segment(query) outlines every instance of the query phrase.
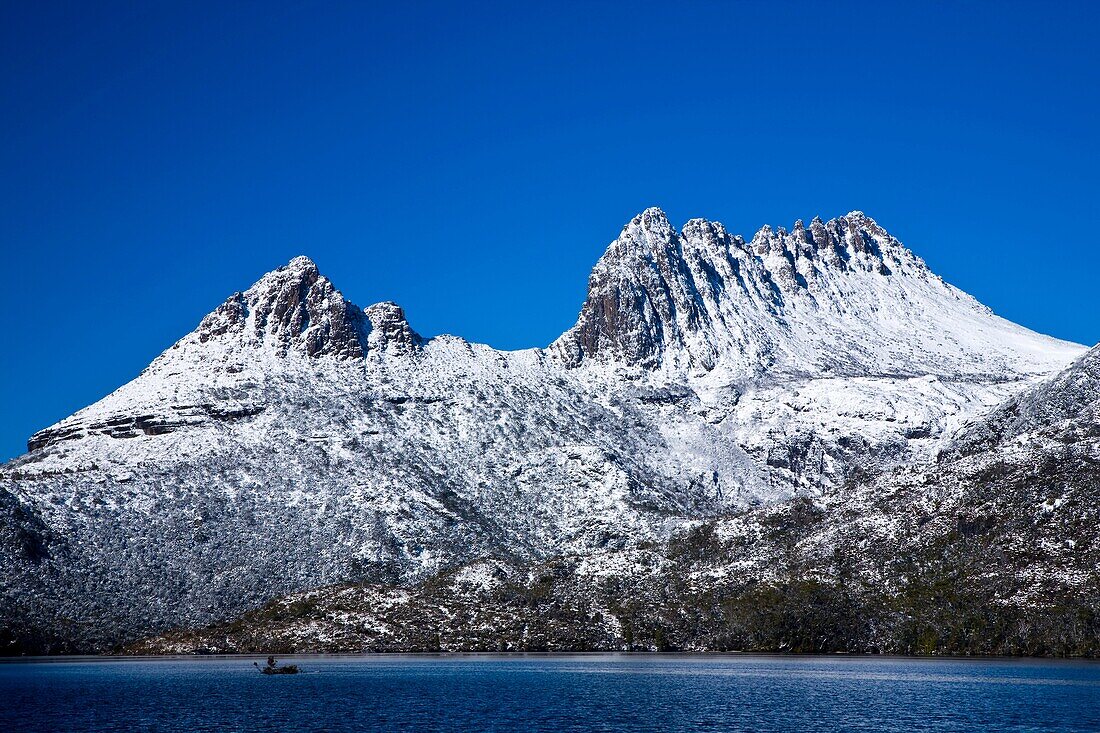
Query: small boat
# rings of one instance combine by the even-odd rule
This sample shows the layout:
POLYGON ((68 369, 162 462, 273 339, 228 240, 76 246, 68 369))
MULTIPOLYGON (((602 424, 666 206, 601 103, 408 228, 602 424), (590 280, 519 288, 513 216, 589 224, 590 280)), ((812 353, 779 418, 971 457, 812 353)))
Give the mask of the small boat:
POLYGON ((255 662, 252 664, 260 670, 262 674, 268 675, 287 674, 295 674, 299 673, 299 669, 297 665, 291 665, 277 666, 276 660, 273 656, 269 656, 265 666, 261 667, 255 662))

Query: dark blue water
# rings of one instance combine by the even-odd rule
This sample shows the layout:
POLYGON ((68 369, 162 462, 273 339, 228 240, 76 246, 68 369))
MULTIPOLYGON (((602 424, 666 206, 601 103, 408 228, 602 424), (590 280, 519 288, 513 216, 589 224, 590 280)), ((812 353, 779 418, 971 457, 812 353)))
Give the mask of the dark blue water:
POLYGON ((600 656, 564 657, 366 657, 298 658, 306 674, 277 677, 261 676, 246 659, 196 659, 20 662, 0 663, 0 731, 517 731, 982 731, 1100 731, 1100 664, 1066 662, 833 658, 600 656))

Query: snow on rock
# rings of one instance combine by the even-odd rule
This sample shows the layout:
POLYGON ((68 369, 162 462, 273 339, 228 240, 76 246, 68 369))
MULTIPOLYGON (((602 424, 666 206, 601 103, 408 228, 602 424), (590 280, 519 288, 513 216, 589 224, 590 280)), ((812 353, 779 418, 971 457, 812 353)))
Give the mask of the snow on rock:
POLYGON ((505 352, 450 336, 421 338, 393 302, 361 309, 346 300, 310 259, 299 257, 228 299, 127 385, 28 440, 28 453, 0 468, 0 565, 11 633, 52 634, 73 649, 105 644, 171 626, 202 623, 261 605, 276 596, 346 580, 412 581, 483 556, 536 559, 556 554, 624 551, 665 536, 685 523, 799 495, 834 493, 856 477, 930 460, 959 426, 1078 357, 1084 348, 1033 333, 998 316, 931 273, 922 261, 861 212, 788 230, 765 227, 748 242, 701 218, 676 231, 659 209, 649 209, 631 221, 596 265, 577 324, 548 348, 505 352), (62 618, 96 618, 96 624, 55 632, 62 618))
POLYGON ((616 363, 703 372, 719 369, 724 376, 745 378, 767 373, 906 377, 932 375, 954 378, 1013 379, 1022 374, 1046 374, 1060 368, 1082 351, 1078 346, 1037 334, 996 316, 971 297, 931 273, 925 263, 863 213, 858 211, 825 223, 816 218, 807 229, 799 221, 790 232, 765 226, 749 241, 728 233, 721 224, 694 218, 677 233, 661 210, 652 207, 633 219, 597 263, 578 322, 550 348, 567 364, 616 363))

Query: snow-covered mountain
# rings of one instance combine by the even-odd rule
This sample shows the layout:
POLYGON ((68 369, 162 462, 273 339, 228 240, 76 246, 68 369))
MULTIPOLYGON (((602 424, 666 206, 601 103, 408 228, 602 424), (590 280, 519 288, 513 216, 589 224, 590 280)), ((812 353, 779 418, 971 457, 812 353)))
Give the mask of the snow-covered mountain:
POLYGON ((1049 371, 1063 366, 1074 349, 994 316, 988 309, 932 273, 923 262, 870 218, 858 211, 825 223, 816 217, 807 228, 798 220, 791 231, 765 226, 748 242, 718 224, 695 218, 677 232, 660 209, 649 209, 633 219, 596 265, 589 281, 589 293, 576 325, 552 346, 569 365, 595 360, 698 374, 720 368, 723 376, 746 377, 771 373, 812 375, 971 378, 993 381, 1049 371))
POLYGON ((136 654, 279 652, 410 652, 414 650, 699 650, 764 650, 768 652, 1100 656, 1100 420, 1100 347, 1095 347, 1051 379, 1030 387, 960 430, 936 462, 879 474, 852 488, 812 499, 800 497, 729 516, 698 521, 677 530, 666 540, 645 547, 597 551, 524 564, 481 558, 408 587, 348 582, 292 594, 226 622, 160 635, 126 648, 136 654))
POLYGON ((1100 656, 1100 422, 1100 349, 1098 345, 1054 377, 1027 388, 960 430, 935 462, 878 474, 854 486, 815 498, 799 497, 728 516, 689 523, 661 542, 637 548, 593 551, 522 564, 487 557, 459 566, 412 586, 348 583, 297 592, 233 619, 203 628, 172 632, 129 646, 129 653, 360 651, 445 651, 706 650, 1100 656))
POLYGON ((929 463, 959 426, 1069 363, 1085 350, 1009 323, 931 273, 923 262, 862 213, 787 230, 764 228, 748 243, 715 223, 693 219, 678 233, 658 209, 649 209, 630 222, 596 265, 577 324, 548 348, 504 352, 449 336, 421 338, 392 302, 361 309, 346 300, 309 259, 299 257, 227 300, 127 385, 30 439, 28 453, 0 468, 0 620, 7 636, 62 648, 90 648, 174 625, 202 623, 260 605, 273 596, 354 578, 408 582, 475 557, 492 555, 520 560, 638 546, 665 537, 680 524, 798 495, 819 496, 896 466, 929 463))

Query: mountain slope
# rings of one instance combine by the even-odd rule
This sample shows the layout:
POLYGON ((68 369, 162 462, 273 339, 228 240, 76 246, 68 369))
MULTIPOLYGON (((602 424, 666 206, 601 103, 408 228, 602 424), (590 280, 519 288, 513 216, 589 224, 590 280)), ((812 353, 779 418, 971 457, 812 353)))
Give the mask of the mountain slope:
POLYGON ((797 495, 829 496, 859 477, 933 460, 946 433, 1076 357, 1083 349, 1011 325, 942 281, 875 223, 860 213, 788 232, 765 229, 747 244, 698 219, 676 233, 659 210, 648 210, 630 223, 596 266, 578 324, 547 349, 502 352, 450 336, 421 338, 392 302, 361 309, 347 301, 307 258, 298 258, 227 300, 127 386, 29 439, 29 453, 0 468, 0 625, 14 648, 91 650, 155 630, 224 618, 283 594, 345 580, 410 582, 486 554, 524 563, 563 553, 612 552, 662 540, 681 525, 797 495))
POLYGON ((565 556, 525 566, 489 559, 477 561, 407 589, 354 583, 317 589, 283 598, 231 621, 196 630, 171 633, 130 646, 133 653, 246 652, 250 651, 575 650, 665 649, 827 652, 831 651, 942 654, 1008 654, 1100 656, 1100 360, 1098 345, 1056 376, 1022 392, 962 430, 938 463, 883 475, 850 490, 813 501, 802 498, 688 526, 655 547, 565 556))

